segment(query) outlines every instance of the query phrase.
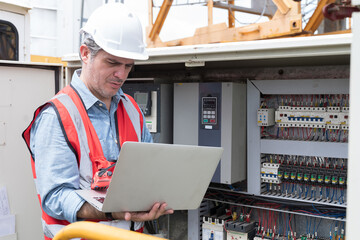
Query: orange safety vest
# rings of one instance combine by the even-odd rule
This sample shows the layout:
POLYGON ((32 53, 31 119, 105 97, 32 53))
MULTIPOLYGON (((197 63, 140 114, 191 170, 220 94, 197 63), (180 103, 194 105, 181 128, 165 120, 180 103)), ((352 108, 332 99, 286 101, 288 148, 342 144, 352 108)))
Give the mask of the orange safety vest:
MULTIPOLYGON (((43 108, 49 104, 53 106, 56 112, 66 140, 70 149, 75 153, 80 173, 85 180, 80 180, 80 187, 84 189, 90 189, 90 185, 94 175, 99 169, 109 166, 111 162, 107 161, 104 156, 100 141, 94 128, 88 116, 82 100, 75 89, 71 85, 64 88, 48 102, 41 106, 35 111, 33 120, 22 134, 25 141, 31 154, 31 163, 34 179, 36 179, 35 163, 35 159, 30 149, 30 134, 31 128, 37 117, 43 108)), ((117 141, 120 148, 125 141, 141 141, 141 137, 143 129, 143 116, 138 106, 133 98, 125 94, 128 101, 121 99, 116 112, 115 117, 117 123, 116 127, 117 131, 117 141)), ((66 225, 70 224, 68 221, 55 219, 47 214, 42 210, 42 218, 45 237, 46 240, 50 239, 62 228, 66 225)), ((135 224, 135 230, 141 232, 143 229, 142 224, 135 224)), ((41 199, 38 193, 39 202, 41 207, 41 199)))

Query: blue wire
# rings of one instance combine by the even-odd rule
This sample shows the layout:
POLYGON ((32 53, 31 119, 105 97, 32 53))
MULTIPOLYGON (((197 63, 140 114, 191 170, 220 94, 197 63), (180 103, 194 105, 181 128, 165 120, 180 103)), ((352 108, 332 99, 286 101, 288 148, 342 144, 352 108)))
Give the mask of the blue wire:
POLYGON ((343 203, 343 198, 342 200, 343 196, 343 190, 340 190, 340 195, 338 199, 339 202, 342 203, 343 203))
POLYGON ((331 198, 331 202, 332 202, 334 197, 335 191, 334 187, 332 190, 333 190, 332 197, 331 198))
POLYGON ((288 187, 287 185, 287 192, 290 193, 290 189, 291 185, 290 183, 287 183, 288 187))
POLYGON ((319 227, 322 221, 322 218, 320 218, 320 220, 316 229, 316 232, 318 232, 319 227))
POLYGON ((307 234, 309 232, 308 227, 309 229, 308 218, 310 217, 306 217, 306 228, 307 234))
POLYGON ((309 188, 309 186, 306 186, 306 192, 305 197, 306 199, 308 194, 309 188))
POLYGON ((320 194, 322 198, 322 186, 320 186, 320 194))
POLYGON ((279 226, 278 231, 280 235, 282 231, 281 232, 282 223, 281 225, 280 221, 282 221, 281 214, 281 212, 279 212, 279 217, 278 215, 279 220, 279 226))
POLYGON ((326 140, 329 141, 331 140, 329 140, 328 131, 330 130, 326 130, 325 132, 326 136, 326 140))
POLYGON ((326 187, 326 198, 328 198, 330 193, 330 189, 326 187))

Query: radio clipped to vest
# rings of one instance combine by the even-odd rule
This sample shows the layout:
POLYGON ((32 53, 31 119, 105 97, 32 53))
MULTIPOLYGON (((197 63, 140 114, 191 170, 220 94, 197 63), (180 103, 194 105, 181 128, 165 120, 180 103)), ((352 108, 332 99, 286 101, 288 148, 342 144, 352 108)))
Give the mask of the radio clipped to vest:
POLYGON ((111 179, 115 165, 115 163, 114 163, 109 166, 105 168, 101 168, 94 174, 91 185, 91 189, 99 191, 104 191, 108 189, 111 179))

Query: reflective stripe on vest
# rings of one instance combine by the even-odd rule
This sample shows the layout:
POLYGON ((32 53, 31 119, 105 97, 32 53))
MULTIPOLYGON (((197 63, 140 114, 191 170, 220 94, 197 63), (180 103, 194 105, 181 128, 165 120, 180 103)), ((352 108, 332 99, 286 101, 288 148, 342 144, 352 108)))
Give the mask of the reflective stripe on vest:
MULTIPOLYGON (((31 128, 36 118, 44 107, 51 104, 55 110, 67 143, 76 156, 78 163, 80 175, 80 189, 90 189, 93 174, 101 167, 105 166, 109 163, 104 156, 100 141, 84 107, 82 100, 76 91, 71 86, 67 86, 62 90, 47 103, 41 106, 35 111, 33 119, 28 128, 23 133, 23 137, 30 151, 32 159, 32 164, 33 176, 36 182, 35 160, 30 148, 30 134, 31 128)), ((115 114, 118 143, 120 148, 125 141, 141 141, 143 122, 143 117, 139 108, 134 99, 125 94, 125 100, 121 99, 115 114)), ((45 236, 50 239, 63 227, 70 223, 63 220, 59 220, 51 217, 42 210, 43 227, 45 236)), ((126 228, 130 227, 130 223, 123 221, 116 221, 110 225, 126 228)), ((135 227, 135 230, 140 230, 142 226, 141 224, 135 227)), ((40 206, 42 205, 39 196, 40 206)))

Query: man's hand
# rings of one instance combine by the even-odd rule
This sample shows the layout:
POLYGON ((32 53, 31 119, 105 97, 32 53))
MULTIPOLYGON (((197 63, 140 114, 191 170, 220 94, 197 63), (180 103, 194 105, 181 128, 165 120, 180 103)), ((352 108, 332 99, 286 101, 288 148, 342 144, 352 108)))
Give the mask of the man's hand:
MULTIPOLYGON (((130 220, 136 222, 148 221, 156 219, 163 215, 170 214, 174 212, 172 209, 166 210, 167 204, 165 203, 159 204, 161 203, 155 203, 149 212, 116 212, 112 213, 112 215, 114 219, 130 221, 130 220)), ((98 220, 106 219, 105 213, 102 212, 96 209, 88 203, 86 201, 77 213, 78 220, 79 219, 100 219, 98 220)))
POLYGON ((165 203, 159 204, 161 203, 155 203, 149 212, 130 212, 112 213, 113 217, 116 219, 124 219, 127 221, 132 221, 136 222, 149 221, 156 219, 163 215, 170 214, 174 212, 172 209, 166 210, 167 204, 165 203))

